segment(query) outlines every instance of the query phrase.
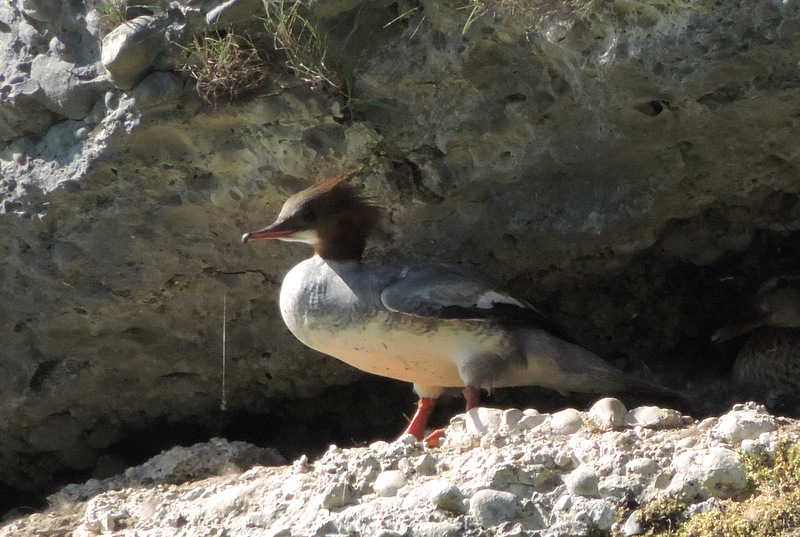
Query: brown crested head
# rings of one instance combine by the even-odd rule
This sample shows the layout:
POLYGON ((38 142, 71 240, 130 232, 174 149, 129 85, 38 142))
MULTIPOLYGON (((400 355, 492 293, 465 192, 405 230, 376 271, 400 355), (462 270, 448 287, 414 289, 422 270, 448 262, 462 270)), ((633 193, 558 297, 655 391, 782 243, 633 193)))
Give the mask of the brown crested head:
POLYGON ((245 234, 242 238, 243 242, 262 239, 277 239, 311 244, 315 248, 315 253, 326 259, 337 260, 360 259, 366 245, 366 239, 376 226, 380 216, 380 210, 341 177, 320 182, 290 197, 285 203, 276 221, 271 225, 259 231, 245 234))
POLYGON ((786 327, 800 328, 800 275, 783 275, 770 278, 761 286, 757 293, 755 302, 759 312, 751 321, 738 325, 730 326, 719 329, 711 338, 715 341, 723 341, 737 337, 763 326, 786 327))
POLYGON ((782 275, 770 278, 762 285, 757 294, 756 302, 758 307, 768 319, 767 324, 772 326, 795 327, 800 327, 800 275, 782 275))

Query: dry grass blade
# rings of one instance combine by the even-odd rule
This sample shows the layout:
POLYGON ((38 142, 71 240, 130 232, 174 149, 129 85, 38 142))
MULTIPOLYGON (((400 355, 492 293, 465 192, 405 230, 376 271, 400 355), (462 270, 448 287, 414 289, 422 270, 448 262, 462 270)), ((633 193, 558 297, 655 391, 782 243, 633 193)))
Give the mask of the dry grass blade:
POLYGON ((300 13, 300 2, 295 2, 287 7, 283 2, 268 4, 266 8, 267 15, 264 20, 266 29, 273 37, 276 50, 282 51, 286 56, 286 66, 305 82, 318 89, 323 89, 327 86, 332 87, 338 87, 331 71, 325 66, 325 43, 311 22, 300 13))
POLYGON ((196 80, 196 88, 199 96, 205 101, 213 106, 232 102, 241 95, 258 87, 266 78, 268 69, 266 63, 252 46, 243 47, 239 41, 244 41, 231 32, 221 36, 196 36, 190 49, 198 61, 188 65, 187 69, 196 80))

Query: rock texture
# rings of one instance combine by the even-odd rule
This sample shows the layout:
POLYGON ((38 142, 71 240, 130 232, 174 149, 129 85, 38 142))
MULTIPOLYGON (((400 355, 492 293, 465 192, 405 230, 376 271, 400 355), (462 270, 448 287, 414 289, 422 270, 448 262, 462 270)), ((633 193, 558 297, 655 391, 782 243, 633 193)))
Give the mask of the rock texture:
MULTIPOLYGON (((354 382, 360 374, 303 348, 287 332, 277 314, 276 298, 282 275, 308 252, 298 245, 242 246, 240 233, 271 221, 286 196, 322 177, 350 173, 387 211, 384 230, 371 254, 435 256, 491 274, 562 322, 580 343, 628 370, 645 370, 676 388, 704 388, 699 414, 721 411, 733 396, 713 391, 728 377, 736 346, 711 346, 708 336, 738 315, 748 293, 769 274, 797 268, 800 219, 797 136, 800 107, 797 1, 593 2, 580 10, 567 3, 476 3, 472 16, 457 3, 335 0, 311 5, 306 15, 325 39, 326 60, 342 87, 319 92, 285 71, 260 18, 259 2, 161 3, 114 29, 92 3, 21 0, 0 4, 0 372, 0 494, 41 493, 59 476, 91 472, 114 447, 156 427, 151 442, 179 424, 198 427, 209 437, 231 418, 220 410, 222 317, 227 319, 227 409, 263 415, 268 432, 304 448, 337 433, 343 440, 401 429, 403 411, 410 412, 409 388, 375 381, 325 394, 325 388, 354 382), (265 84, 239 103, 212 109, 200 102, 182 65, 192 37, 224 24, 249 36, 272 57, 265 84), (141 63, 125 61, 140 30, 154 43, 141 63), (288 409, 302 409, 291 435, 271 424, 288 409), (381 400, 397 422, 388 421, 381 400)), ((584 427, 583 418, 559 417, 563 435, 584 427)), ((522 392, 535 401, 553 405, 552 394, 522 392)))
MULTIPOLYGON (((662 424, 645 427, 583 427, 570 434, 557 433, 545 423, 531 428, 523 423, 498 422, 483 432, 470 432, 461 426, 470 416, 457 417, 441 448, 426 449, 410 435, 392 443, 378 442, 363 448, 342 449, 334 445, 314 464, 302 457, 286 467, 236 466, 227 460, 233 447, 215 439, 212 445, 173 450, 115 479, 67 487, 51 498, 51 510, 9 523, 0 530, 0 536, 24 537, 62 532, 78 536, 109 534, 118 536, 151 535, 207 536, 210 530, 233 537, 257 534, 275 536, 328 535, 423 536, 575 536, 608 534, 613 528, 629 536, 644 533, 636 521, 642 508, 653 499, 670 497, 685 502, 686 513, 720 508, 719 500, 745 497, 750 490, 741 453, 767 457, 776 450, 778 438, 797 440, 797 422, 772 418, 761 407, 743 404, 720 418, 676 427, 662 424), (717 434, 722 421, 742 424, 735 438, 717 434), (772 424, 772 431, 760 433, 746 424, 755 417, 772 424), (195 469, 194 479, 184 483, 187 467, 195 469), (177 468, 178 478, 163 469, 177 468)), ((472 410, 489 414, 493 409, 472 410)))

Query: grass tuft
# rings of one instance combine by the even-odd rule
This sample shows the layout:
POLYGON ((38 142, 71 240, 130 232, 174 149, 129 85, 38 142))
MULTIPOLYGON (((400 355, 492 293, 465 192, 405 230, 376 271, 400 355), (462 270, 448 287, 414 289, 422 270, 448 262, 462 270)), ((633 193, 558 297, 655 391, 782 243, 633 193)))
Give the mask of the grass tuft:
POLYGON ((229 31, 194 37, 192 44, 187 48, 191 54, 190 59, 185 68, 196 81, 196 89, 199 96, 206 102, 214 107, 232 102, 242 95, 260 86, 264 81, 268 73, 268 65, 249 41, 229 31))
POLYGON ((326 56, 326 41, 317 31, 315 27, 301 11, 301 2, 295 2, 289 5, 283 2, 271 3, 266 4, 266 16, 264 20, 266 31, 273 36, 275 49, 285 55, 285 65, 288 70, 316 89, 337 88, 339 85, 334 74, 325 64, 326 56))

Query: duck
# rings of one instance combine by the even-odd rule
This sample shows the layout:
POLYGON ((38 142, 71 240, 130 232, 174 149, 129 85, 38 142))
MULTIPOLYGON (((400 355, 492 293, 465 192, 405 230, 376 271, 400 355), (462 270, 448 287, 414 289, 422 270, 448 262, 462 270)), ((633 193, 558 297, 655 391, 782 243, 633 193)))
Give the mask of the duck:
POLYGON ((715 342, 723 342, 747 335, 750 336, 739 351, 733 365, 732 376, 735 384, 765 404, 770 410, 797 415, 800 410, 800 316, 800 275, 775 275, 765 280, 756 293, 754 303, 758 313, 744 323, 719 328, 710 338, 715 342))
MULTIPOLYGON (((518 386, 538 386, 562 392, 601 393, 638 392, 674 394, 671 390, 627 374, 571 340, 562 329, 524 299, 517 296, 492 279, 470 269, 430 258, 413 258, 373 262, 363 260, 368 237, 376 229, 383 211, 344 178, 325 179, 289 197, 272 225, 242 235, 244 244, 265 239, 304 243, 312 247, 314 255, 293 267, 283 279, 279 299, 280 313, 289 330, 303 344, 365 372, 411 383, 419 398, 415 412, 404 432, 423 441, 429 417, 440 395, 452 388, 462 389, 467 411, 480 405, 481 390, 518 386)), ((440 428, 427 437, 430 446, 443 434, 440 428)))

